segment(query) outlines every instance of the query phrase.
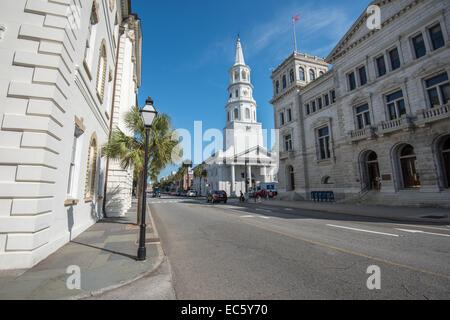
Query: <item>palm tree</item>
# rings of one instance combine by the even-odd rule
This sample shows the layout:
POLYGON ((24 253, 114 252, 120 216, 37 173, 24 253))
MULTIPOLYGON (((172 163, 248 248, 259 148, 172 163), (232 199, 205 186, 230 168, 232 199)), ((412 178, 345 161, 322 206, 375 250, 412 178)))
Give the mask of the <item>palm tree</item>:
POLYGON ((200 197, 202 194, 202 189, 201 191, 202 183, 202 179, 205 177, 207 177, 207 172, 204 168, 202 164, 200 164, 193 169, 194 173, 194 177, 199 178, 200 178, 200 197))
MULTIPOLYGON (((125 169, 133 165, 137 173, 137 190, 138 204, 137 223, 140 225, 142 205, 142 195, 148 182, 144 181, 145 147, 145 128, 139 113, 139 108, 135 105, 125 116, 124 121, 127 129, 134 132, 134 136, 128 136, 118 128, 113 131, 110 141, 102 147, 102 156, 106 156, 112 159, 120 160, 121 166, 125 169)), ((148 176, 152 181, 156 181, 160 171, 173 161, 177 161, 176 157, 179 157, 178 144, 178 140, 172 131, 169 116, 160 113, 155 119, 149 133, 149 161, 148 176)))

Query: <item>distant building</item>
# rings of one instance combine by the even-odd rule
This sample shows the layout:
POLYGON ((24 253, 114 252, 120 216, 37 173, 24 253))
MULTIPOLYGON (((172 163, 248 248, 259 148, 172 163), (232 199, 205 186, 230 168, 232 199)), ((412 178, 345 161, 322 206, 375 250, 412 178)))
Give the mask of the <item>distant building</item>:
POLYGON ((371 1, 381 8, 382 30, 370 30, 366 27, 367 15, 363 13, 339 42, 326 59, 319 58, 295 52, 284 61, 272 74, 274 95, 272 101, 275 117, 275 127, 280 130, 280 152, 279 191, 281 197, 293 199, 310 199, 312 191, 334 191, 337 199, 370 203, 398 205, 435 205, 450 206, 450 49, 450 13, 447 0, 395 0, 391 1, 371 1))
MULTIPOLYGON (((230 79, 230 84, 228 88, 229 99, 226 105, 226 125, 224 129, 224 150, 220 150, 214 155, 205 161, 204 167, 207 171, 207 189, 225 190, 231 196, 239 195, 241 191, 245 193, 249 187, 255 186, 262 182, 273 182, 276 178, 277 162, 276 155, 269 152, 263 146, 263 137, 262 124, 257 122, 256 103, 253 97, 253 86, 251 82, 251 68, 246 65, 240 40, 238 39, 236 47, 235 64, 229 69, 230 79)), ((202 194, 206 191, 202 189, 202 194)))
MULTIPOLYGON (((100 147, 107 142, 112 126, 120 126, 124 112, 136 103, 136 94, 140 81, 140 20, 130 12, 131 5, 130 0, 48 1, 17 0, 13 1, 1 1, 0 8, 0 252, 0 269, 30 268, 84 231, 102 217, 107 166, 107 159, 100 157, 100 147)), ((122 173, 112 162, 108 176, 112 185, 119 186, 122 182, 126 185, 119 198, 125 202, 119 212, 127 208, 131 192, 130 186, 131 178, 129 172, 122 173)))

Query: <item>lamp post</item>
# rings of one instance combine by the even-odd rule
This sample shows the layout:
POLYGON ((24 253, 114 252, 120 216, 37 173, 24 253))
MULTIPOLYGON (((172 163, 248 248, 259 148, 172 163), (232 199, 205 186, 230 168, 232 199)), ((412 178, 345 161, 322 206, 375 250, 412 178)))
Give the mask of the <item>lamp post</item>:
POLYGON ((146 258, 146 250, 145 241, 146 223, 145 225, 146 211, 147 175, 148 169, 148 153, 149 135, 149 131, 158 113, 157 112, 153 105, 153 100, 149 96, 145 105, 140 111, 140 115, 145 127, 146 140, 145 145, 145 154, 144 177, 144 190, 143 195, 142 208, 141 213, 142 213, 140 229, 139 245, 137 257, 137 261, 144 261, 146 258))

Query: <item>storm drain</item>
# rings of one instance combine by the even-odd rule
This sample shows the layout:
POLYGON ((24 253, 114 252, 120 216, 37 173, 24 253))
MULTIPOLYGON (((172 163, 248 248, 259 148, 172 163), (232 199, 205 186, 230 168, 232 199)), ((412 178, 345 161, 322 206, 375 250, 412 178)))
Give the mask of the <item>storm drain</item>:
POLYGON ((446 215, 429 215, 427 216, 423 216, 420 218, 436 219, 443 219, 447 217, 446 215))
MULTIPOLYGON (((158 243, 160 242, 160 238, 146 238, 145 243, 158 243)), ((139 240, 138 241, 137 239, 136 244, 139 244, 139 240)))

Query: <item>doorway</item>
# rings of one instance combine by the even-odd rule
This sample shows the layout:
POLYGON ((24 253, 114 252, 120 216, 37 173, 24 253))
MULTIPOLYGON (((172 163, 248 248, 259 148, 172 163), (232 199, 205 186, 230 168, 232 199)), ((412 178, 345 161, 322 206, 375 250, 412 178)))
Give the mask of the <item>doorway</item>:
POLYGON ((377 154, 372 151, 368 154, 366 163, 368 175, 368 181, 367 185, 369 190, 374 190, 378 191, 381 190, 381 181, 377 154))
POLYGON ((400 159, 401 171, 403 179, 403 186, 408 189, 415 188, 420 188, 421 184, 420 183, 420 178, 419 174, 417 170, 417 159, 415 154, 414 149, 411 145, 404 145, 400 150, 400 159))

